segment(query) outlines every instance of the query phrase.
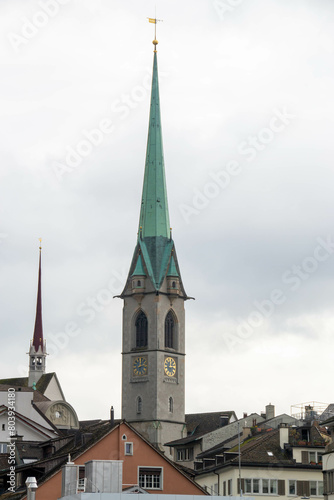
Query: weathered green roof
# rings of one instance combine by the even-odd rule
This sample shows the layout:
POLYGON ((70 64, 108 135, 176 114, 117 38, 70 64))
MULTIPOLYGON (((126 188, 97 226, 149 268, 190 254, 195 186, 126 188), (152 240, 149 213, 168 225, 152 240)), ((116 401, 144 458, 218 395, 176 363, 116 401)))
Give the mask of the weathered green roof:
MULTIPOLYGON (((146 159, 137 243, 130 268, 127 283, 132 276, 143 274, 149 277, 156 291, 160 290, 169 268, 172 276, 177 276, 181 279, 170 228, 166 186, 161 125, 159 90, 158 77, 157 54, 154 50, 152 85, 146 159)), ((186 294, 181 283, 185 297, 186 294)))
POLYGON ((174 244, 173 240, 160 236, 158 237, 148 237, 139 241, 142 256, 146 265, 147 270, 153 284, 157 290, 159 290, 166 275, 169 260, 174 244))
POLYGON ((163 148, 161 124, 159 90, 157 60, 157 54, 155 50, 154 55, 151 98, 150 112, 146 158, 145 169, 139 225, 138 238, 155 237, 161 236, 168 239, 170 238, 170 228, 166 187, 163 148))
POLYGON ((144 271, 141 255, 139 255, 135 269, 132 274, 132 276, 146 276, 145 269, 144 271))
POLYGON ((175 265, 174 257, 172 255, 169 268, 167 275, 168 276, 175 277, 179 277, 179 275, 175 265))

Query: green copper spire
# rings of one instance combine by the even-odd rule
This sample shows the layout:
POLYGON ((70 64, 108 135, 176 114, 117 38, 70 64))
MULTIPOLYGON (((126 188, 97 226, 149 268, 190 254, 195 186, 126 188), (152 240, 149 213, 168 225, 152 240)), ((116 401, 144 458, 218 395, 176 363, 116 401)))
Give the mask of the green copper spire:
POLYGON ((148 237, 156 237, 161 236, 170 239, 170 229, 168 207, 165 174, 163 150, 160 109, 157 60, 157 53, 155 49, 154 54, 152 86, 149 125, 144 180, 143 187, 138 236, 140 239, 148 237))
POLYGON ((155 47, 154 54, 151 99, 146 158, 142 197, 137 244, 134 253, 126 285, 121 296, 125 297, 131 288, 131 277, 137 275, 145 275, 158 293, 163 285, 168 271, 170 276, 179 277, 183 296, 187 298, 182 282, 170 228, 166 186, 161 125, 159 90, 158 79, 157 54, 156 47, 159 42, 155 39, 153 43, 155 47))

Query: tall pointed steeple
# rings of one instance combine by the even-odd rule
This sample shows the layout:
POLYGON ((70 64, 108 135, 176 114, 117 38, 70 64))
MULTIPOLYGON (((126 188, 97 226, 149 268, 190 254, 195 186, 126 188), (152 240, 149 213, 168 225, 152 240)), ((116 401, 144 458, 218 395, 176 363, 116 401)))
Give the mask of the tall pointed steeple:
MULTIPOLYGON (((122 384, 122 417, 133 424, 152 444, 165 451, 169 457, 170 450, 163 445, 175 439, 182 437, 185 430, 185 399, 184 395, 185 383, 185 322, 184 303, 188 298, 183 286, 169 220, 162 137, 157 56, 156 46, 158 42, 155 38, 151 99, 145 168, 137 243, 135 249, 126 284, 121 296, 124 300, 123 317, 122 384)), ((156 18, 149 21, 156 23, 156 18)))
POLYGON ((36 312, 34 332, 29 351, 29 373, 28 386, 30 387, 37 383, 41 376, 45 373, 46 365, 46 344, 43 338, 42 311, 41 281, 41 240, 40 238, 39 255, 38 287, 37 294, 36 312))
MULTIPOLYGON (((133 274, 140 254, 141 255, 149 278, 157 292, 160 290, 171 263, 172 253, 174 256, 176 267, 178 267, 174 245, 172 238, 169 217, 163 148, 158 73, 157 52, 156 48, 158 43, 156 39, 152 42, 155 47, 153 61, 153 66, 151 96, 149 121, 145 168, 139 222, 137 245, 135 251, 129 274, 128 281, 133 274)), ((180 282, 182 292, 186 296, 181 279, 180 282)), ((122 296, 126 293, 124 289, 122 296)))
POLYGON ((161 123, 157 59, 157 52, 155 49, 154 54, 152 85, 149 123, 145 169, 140 215, 138 236, 142 239, 149 237, 163 237, 170 240, 170 229, 166 186, 161 123))

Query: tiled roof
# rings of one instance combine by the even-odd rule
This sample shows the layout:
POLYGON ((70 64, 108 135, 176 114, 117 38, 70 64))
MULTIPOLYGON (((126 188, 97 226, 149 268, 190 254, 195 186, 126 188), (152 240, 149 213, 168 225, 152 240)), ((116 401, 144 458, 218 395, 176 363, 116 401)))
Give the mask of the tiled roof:
POLYGON ((243 464, 248 462, 268 464, 279 463, 293 463, 292 458, 289 458, 285 451, 281 449, 279 439, 279 430, 275 430, 259 436, 256 436, 245 442, 241 447, 241 459, 243 464))
MULTIPOLYGON (((23 388, 27 388, 27 390, 34 390, 28 387, 28 377, 23 377, 19 378, 0 379, 0 386, 5 385, 9 387, 21 387, 21 392, 23 388)), ((43 394, 47 388, 52 378, 56 375, 54 371, 50 373, 43 374, 39 380, 36 385, 36 389, 43 394)))
POLYGON ((234 411, 220 411, 218 412, 201 413, 189 414, 185 415, 185 419, 187 427, 187 430, 193 434, 202 434, 210 432, 217 429, 217 428, 221 427, 221 417, 226 416, 229 422, 232 416, 234 416, 236 421, 237 419, 234 411))
POLYGON ((234 417, 236 421, 237 419, 234 411, 222 411, 218 412, 200 413, 193 414, 189 414, 185 415, 185 419, 187 428, 188 436, 165 444, 173 446, 185 444, 195 441, 200 438, 204 435, 208 433, 216 430, 222 427, 222 417, 226 417, 227 425, 230 423, 231 417, 234 417))
MULTIPOLYGON (((292 456, 291 445, 286 448, 282 449, 280 445, 280 429, 261 431, 242 442, 240 447, 241 457, 241 464, 245 466, 249 465, 253 465, 265 467, 271 466, 294 467, 302 467, 321 468, 321 466, 306 464, 297 464, 292 456)), ((197 473, 201 473, 207 471, 208 469, 233 465, 237 466, 239 461, 238 450, 238 445, 228 450, 224 449, 224 443, 223 443, 201 453, 197 458, 203 460, 204 466, 197 469, 197 473), (216 458, 212 466, 210 460, 216 458), (206 457, 209 461, 205 464, 206 457)), ((315 438, 319 439, 320 434, 316 426, 312 426, 311 429, 312 440, 309 446, 315 446, 313 441, 315 438)), ((290 428, 289 431, 295 430, 290 428)), ((325 445, 324 440, 322 446, 325 445)), ((198 465, 202 464, 199 461, 198 465)))

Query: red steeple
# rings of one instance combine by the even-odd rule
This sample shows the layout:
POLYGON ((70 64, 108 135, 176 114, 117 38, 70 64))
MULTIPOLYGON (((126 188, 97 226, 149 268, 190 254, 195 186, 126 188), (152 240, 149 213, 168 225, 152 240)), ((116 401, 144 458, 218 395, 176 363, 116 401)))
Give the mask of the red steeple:
POLYGON ((43 352, 43 337, 42 314, 42 309, 41 286, 41 245, 39 248, 39 262, 38 285, 37 300, 36 311, 36 315, 34 332, 32 344, 37 352, 40 346, 43 352))

